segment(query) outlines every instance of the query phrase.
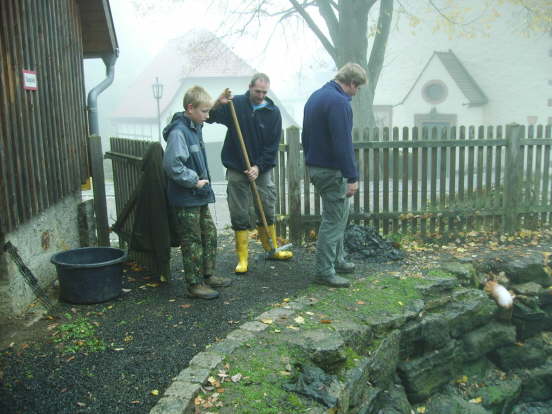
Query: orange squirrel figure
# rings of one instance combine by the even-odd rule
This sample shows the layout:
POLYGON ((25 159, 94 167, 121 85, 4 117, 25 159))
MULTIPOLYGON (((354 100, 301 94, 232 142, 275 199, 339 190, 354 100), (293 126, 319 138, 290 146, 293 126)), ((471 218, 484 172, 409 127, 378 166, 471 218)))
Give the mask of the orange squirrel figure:
POLYGON ((505 287, 497 283, 496 281, 491 280, 486 283, 484 288, 486 292, 490 293, 490 294, 495 300, 500 307, 507 309, 511 309, 513 305, 513 301, 514 297, 505 287))

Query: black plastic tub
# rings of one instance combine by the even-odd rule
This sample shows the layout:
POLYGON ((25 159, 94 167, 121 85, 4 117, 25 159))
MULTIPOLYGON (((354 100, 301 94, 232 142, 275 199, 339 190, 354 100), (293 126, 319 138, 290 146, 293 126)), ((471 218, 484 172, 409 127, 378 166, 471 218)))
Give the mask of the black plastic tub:
POLYGON ((74 249, 58 253, 51 257, 51 262, 56 265, 60 289, 60 300, 75 304, 90 304, 104 302, 119 296, 122 291, 122 266, 127 257, 126 252, 122 249, 107 247, 88 247, 74 249))

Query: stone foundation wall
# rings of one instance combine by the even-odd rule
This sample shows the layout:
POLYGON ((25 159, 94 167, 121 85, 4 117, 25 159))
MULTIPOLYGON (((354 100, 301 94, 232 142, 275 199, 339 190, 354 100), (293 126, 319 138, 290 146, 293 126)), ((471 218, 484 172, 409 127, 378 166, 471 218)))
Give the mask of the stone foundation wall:
POLYGON ((193 413, 207 406, 221 406, 220 413, 255 412, 254 406, 258 401, 248 402, 248 395, 259 395, 259 388, 265 387, 262 395, 279 394, 279 399, 295 408, 273 408, 277 412, 289 412, 371 414, 410 414, 414 412, 429 414, 458 413, 471 414, 543 414, 552 412, 552 305, 548 264, 538 255, 511 269, 495 268, 516 259, 499 259, 489 265, 503 277, 502 283, 519 293, 512 309, 503 309, 481 288, 486 276, 481 272, 488 264, 449 264, 442 267, 444 277, 427 277, 416 282, 403 275, 385 281, 382 277, 356 283, 351 291, 323 296, 319 299, 303 298, 267 312, 229 334, 227 338, 194 358, 165 392, 150 414, 193 413), (226 389, 220 394, 211 386, 214 377, 229 368, 245 373, 254 358, 260 358, 259 364, 270 367, 267 376, 241 387, 228 382, 217 385, 226 389), (288 399, 282 392, 290 384, 279 377, 284 373, 296 389, 314 380, 305 375, 309 365, 318 376, 311 399, 299 393, 288 399), (378 295, 387 296, 389 305, 397 301, 395 294, 400 294, 400 306, 391 311, 361 313, 362 307, 378 295), (326 327, 322 327, 319 318, 326 317, 329 308, 332 316, 326 327), (532 276, 520 278, 523 268, 532 269, 532 276), (419 295, 413 294, 405 283, 412 283, 419 295), (301 322, 301 328, 289 325, 301 322), (359 301, 356 291, 365 298, 359 301))
MULTIPOLYGON (((50 263, 51 256, 60 251, 79 247, 78 208, 80 201, 80 193, 74 193, 44 212, 18 227, 16 231, 6 234, 4 242, 10 241, 17 249, 23 261, 29 268, 43 287, 49 286, 56 278, 55 266, 50 263)), ((5 266, 0 279, 0 314, 6 316, 18 314, 24 311, 27 306, 35 300, 35 295, 25 281, 19 270, 8 254, 4 253, 5 266)))

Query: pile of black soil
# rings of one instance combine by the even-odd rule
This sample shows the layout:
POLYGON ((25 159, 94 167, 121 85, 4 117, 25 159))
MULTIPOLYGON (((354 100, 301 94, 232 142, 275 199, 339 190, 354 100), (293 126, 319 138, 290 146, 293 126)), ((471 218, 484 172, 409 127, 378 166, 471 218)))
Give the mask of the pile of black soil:
POLYGON ((356 225, 352 225, 346 229, 344 239, 344 246, 348 259, 377 263, 400 260, 405 256, 404 252, 394 246, 393 243, 381 237, 376 230, 371 227, 365 227, 356 225))

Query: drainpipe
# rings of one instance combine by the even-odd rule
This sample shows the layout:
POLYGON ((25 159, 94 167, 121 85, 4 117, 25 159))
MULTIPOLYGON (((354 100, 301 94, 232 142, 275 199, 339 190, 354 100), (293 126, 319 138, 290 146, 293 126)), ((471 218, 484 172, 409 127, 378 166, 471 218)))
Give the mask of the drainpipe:
POLYGON ((115 52, 102 58, 106 67, 106 78, 91 90, 88 94, 87 104, 89 127, 89 149, 94 199, 94 207, 96 219, 98 242, 100 246, 110 246, 105 185, 103 163, 103 153, 99 128, 97 101, 100 94, 112 84, 114 77, 115 65, 118 55, 118 48, 115 52))

